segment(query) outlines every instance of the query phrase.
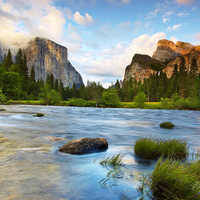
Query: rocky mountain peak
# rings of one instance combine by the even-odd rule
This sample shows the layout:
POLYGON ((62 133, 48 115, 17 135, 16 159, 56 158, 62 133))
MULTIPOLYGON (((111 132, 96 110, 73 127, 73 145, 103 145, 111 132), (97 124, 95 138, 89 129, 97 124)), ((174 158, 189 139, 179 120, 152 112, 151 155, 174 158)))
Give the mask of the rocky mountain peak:
POLYGON ((166 74, 168 78, 170 78, 172 74, 174 67, 175 63, 179 66, 181 61, 181 57, 183 56, 185 60, 185 65, 189 72, 190 69, 190 65, 193 58, 195 57, 197 61, 198 66, 200 66, 200 46, 195 46, 185 42, 181 42, 179 41, 175 44, 174 42, 164 39, 158 41, 156 50, 154 53, 152 59, 151 57, 147 55, 135 54, 133 58, 131 63, 126 68, 124 78, 125 81, 129 79, 131 77, 138 81, 140 80, 142 83, 146 77, 147 80, 152 74, 155 74, 159 72, 157 71, 164 71, 166 74))
POLYGON ((30 71, 32 66, 34 67, 36 78, 36 80, 41 79, 45 80, 47 76, 48 75, 53 74, 54 78, 62 81, 64 86, 65 87, 69 86, 71 88, 75 82, 77 87, 81 87, 80 86, 83 82, 81 75, 78 73, 68 60, 68 52, 67 48, 56 43, 50 40, 44 38, 36 37, 29 42, 27 48, 22 50, 23 51, 27 58, 27 65, 30 73, 30 71))
POLYGON ((191 50, 195 48, 195 46, 185 42, 179 42, 181 41, 176 42, 176 45, 174 42, 164 39, 163 40, 159 40, 157 44, 157 48, 153 55, 153 58, 160 61, 164 62, 167 61, 171 61, 175 59, 176 57, 184 55, 190 53, 191 50))

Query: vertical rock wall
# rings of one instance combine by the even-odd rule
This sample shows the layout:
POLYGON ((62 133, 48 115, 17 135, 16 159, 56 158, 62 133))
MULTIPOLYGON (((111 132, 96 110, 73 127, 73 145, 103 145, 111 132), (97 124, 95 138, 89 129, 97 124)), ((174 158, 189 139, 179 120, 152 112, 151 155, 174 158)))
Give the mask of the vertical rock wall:
POLYGON ((78 88, 79 88, 83 81, 81 76, 75 69, 68 60, 68 53, 67 48, 60 45, 50 40, 49 40, 42 38, 37 37, 29 42, 28 47, 22 51, 26 54, 27 59, 27 63, 29 71, 30 72, 32 66, 34 67, 36 76, 36 80, 41 79, 45 80, 47 76, 47 75, 52 73, 54 77, 54 79, 62 80, 64 87, 70 86, 68 87, 72 88, 74 82, 78 88))

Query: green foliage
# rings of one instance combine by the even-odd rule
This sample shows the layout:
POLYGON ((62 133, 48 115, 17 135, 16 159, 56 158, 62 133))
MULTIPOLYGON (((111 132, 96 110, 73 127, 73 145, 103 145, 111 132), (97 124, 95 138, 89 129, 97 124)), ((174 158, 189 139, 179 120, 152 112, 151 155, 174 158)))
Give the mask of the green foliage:
POLYGON ((2 83, 2 90, 5 96, 6 95, 8 98, 9 99, 19 99, 19 98, 21 91, 21 83, 19 74, 15 72, 4 72, 2 75, 1 79, 2 83))
POLYGON ((33 66, 32 65, 31 70, 29 78, 29 81, 32 82, 36 82, 35 77, 35 71, 33 66))
POLYGON ((154 138, 150 136, 149 137, 141 138, 137 139, 134 146, 135 154, 142 157, 146 159, 155 159, 161 156, 166 157, 170 156, 171 157, 180 159, 185 158, 188 154, 187 140, 174 139, 170 139, 166 140, 162 139, 154 138))
POLYGON ((51 89, 49 93, 47 95, 47 104, 57 104, 61 101, 61 97, 59 93, 60 92, 54 91, 56 90, 51 89))
POLYGON ((149 65, 151 68, 152 69, 156 71, 160 71, 164 69, 166 66, 165 64, 160 62, 161 63, 150 63, 149 65))
POLYGON ((59 92, 56 91, 52 89, 50 89, 50 86, 47 82, 41 90, 39 94, 40 97, 43 101, 43 103, 48 104, 55 105, 53 104, 58 104, 62 99, 59 92))
POLYGON ((161 128, 167 129, 171 129, 176 126, 170 122, 163 122, 159 125, 161 128))
POLYGON ((7 72, 12 65, 13 65, 13 61, 12 56, 10 49, 9 48, 7 55, 4 60, 3 63, 4 66, 6 70, 7 72))
POLYGON ((100 162, 101 165, 106 165, 117 166, 122 165, 122 160, 123 156, 120 154, 116 154, 118 155, 110 156, 106 158, 101 161, 100 162))
POLYGON ((71 106, 86 107, 95 107, 95 102, 93 101, 94 102, 90 101, 86 101, 83 99, 79 99, 81 98, 77 99, 70 99, 66 102, 65 103, 66 106, 71 106))
POLYGON ((3 93, 1 89, 0 90, 0 102, 1 104, 5 102, 6 102, 7 98, 6 97, 3 93))
POLYGON ((170 104, 170 100, 167 98, 161 98, 161 105, 160 105, 162 109, 166 109, 171 107, 170 104))
POLYGON ((104 107, 120 107, 121 103, 119 98, 117 94, 115 89, 111 89, 106 91, 105 90, 102 94, 102 97, 101 102, 104 107))
POLYGON ((174 104, 177 109, 184 110, 193 110, 200 109, 200 103, 198 99, 192 100, 186 99, 182 99, 182 98, 180 99, 174 103, 174 104))
POLYGON ((200 180, 199 176, 200 172, 200 160, 196 160, 195 162, 187 163, 189 162, 184 162, 181 160, 173 160, 172 158, 168 158, 164 160, 160 158, 157 163, 156 167, 152 173, 151 178, 149 184, 151 190, 154 196, 158 199, 188 199, 195 200, 199 199, 200 187, 199 189, 200 180))
POLYGON ((137 107, 142 108, 144 107, 144 104, 147 100, 146 96, 144 92, 139 92, 135 98, 134 101, 137 107))

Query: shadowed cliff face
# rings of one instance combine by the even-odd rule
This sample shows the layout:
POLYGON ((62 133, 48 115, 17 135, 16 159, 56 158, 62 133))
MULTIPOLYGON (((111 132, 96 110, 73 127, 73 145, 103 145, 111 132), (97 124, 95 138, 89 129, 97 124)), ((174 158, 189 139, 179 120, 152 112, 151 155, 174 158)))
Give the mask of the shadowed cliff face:
POLYGON ((53 41, 42 38, 37 37, 29 42, 28 47, 22 51, 26 54, 27 59, 27 63, 29 71, 30 72, 32 66, 33 66, 35 70, 36 80, 41 79, 45 80, 47 76, 47 75, 52 73, 54 77, 54 79, 62 80, 64 87, 70 86, 68 87, 72 88, 74 82, 78 88, 83 82, 81 75, 78 73, 68 60, 68 55, 67 48, 53 42, 53 41))
POLYGON ((126 68, 124 79, 125 80, 129 80, 130 77, 132 77, 136 79, 138 82, 139 80, 143 83, 144 78, 145 79, 147 79, 152 75, 158 73, 156 72, 162 70, 166 65, 159 61, 154 59, 147 55, 135 54, 130 65, 129 64, 126 68))
POLYGON ((149 57, 151 56, 145 55, 135 54, 132 60, 131 64, 126 67, 124 78, 125 81, 130 79, 129 78, 131 77, 138 81, 140 80, 143 84, 144 79, 148 79, 152 74, 156 74, 158 71, 162 71, 166 73, 167 77, 170 78, 172 74, 174 67, 176 63, 179 68, 180 64, 182 55, 185 59, 185 64, 189 72, 192 59, 195 57, 197 61, 198 66, 200 67, 200 46, 195 46, 188 43, 181 42, 177 42, 175 45, 172 41, 164 40, 160 40, 159 42, 158 40, 157 48, 153 55, 153 58, 149 57))

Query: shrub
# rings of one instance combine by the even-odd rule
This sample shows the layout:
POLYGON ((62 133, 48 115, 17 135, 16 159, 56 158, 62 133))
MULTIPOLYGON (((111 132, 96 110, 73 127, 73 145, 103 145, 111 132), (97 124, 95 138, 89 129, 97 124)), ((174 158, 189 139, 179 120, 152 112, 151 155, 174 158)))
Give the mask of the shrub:
POLYGON ((199 194, 200 190, 199 186, 200 182, 199 171, 200 173, 200 161, 198 160, 194 162, 190 163, 181 161, 182 160, 173 160, 172 158, 168 158, 165 160, 162 159, 164 158, 160 158, 153 172, 152 173, 150 180, 150 189, 155 197, 159 199, 200 199, 199 194))
POLYGON ((159 125, 161 128, 167 129, 171 129, 176 126, 170 122, 163 122, 159 125))
POLYGON ((162 109, 168 109, 173 107, 168 98, 161 98, 161 103, 160 101, 161 104, 160 105, 162 109))
POLYGON ((103 107, 120 107, 121 105, 120 99, 119 98, 117 94, 115 89, 111 89, 107 91, 104 91, 102 94, 102 96, 101 103, 103 107))
POLYGON ((102 160, 100 163, 102 165, 108 165, 117 166, 122 165, 122 161, 121 161, 123 157, 124 156, 122 156, 119 154, 116 155, 108 157, 107 158, 102 160))
POLYGON ((142 108, 144 107, 144 102, 148 101, 147 100, 146 96, 144 92, 139 92, 135 98, 134 101, 137 107, 142 108))
POLYGON ((139 138, 135 143, 134 148, 135 154, 142 157, 146 159, 155 159, 161 156, 166 157, 171 156, 169 157, 178 158, 178 159, 185 158, 188 154, 187 140, 173 139, 168 139, 168 140, 153 138, 150 135, 149 137, 143 138, 139 138))

